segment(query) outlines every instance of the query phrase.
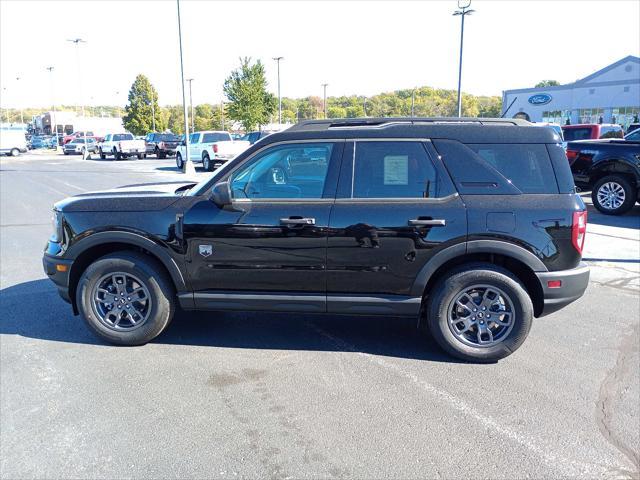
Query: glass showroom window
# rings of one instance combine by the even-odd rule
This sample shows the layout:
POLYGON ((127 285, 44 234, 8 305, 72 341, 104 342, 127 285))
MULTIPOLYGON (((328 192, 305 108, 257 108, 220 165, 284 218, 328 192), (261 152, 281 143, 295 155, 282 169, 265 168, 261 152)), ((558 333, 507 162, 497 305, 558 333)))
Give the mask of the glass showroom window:
POLYGON ((613 107, 612 110, 612 123, 616 123, 622 125, 625 130, 627 129, 630 123, 636 123, 640 120, 638 118, 640 115, 640 107, 613 107))
POLYGON ((579 123, 599 123, 601 116, 604 120, 604 109, 600 108, 592 108, 588 109, 579 109, 578 114, 579 119, 579 123))
POLYGON ((560 124, 561 126, 564 122, 563 119, 567 117, 563 117, 563 112, 559 110, 553 111, 543 111, 542 118, 543 122, 560 124))

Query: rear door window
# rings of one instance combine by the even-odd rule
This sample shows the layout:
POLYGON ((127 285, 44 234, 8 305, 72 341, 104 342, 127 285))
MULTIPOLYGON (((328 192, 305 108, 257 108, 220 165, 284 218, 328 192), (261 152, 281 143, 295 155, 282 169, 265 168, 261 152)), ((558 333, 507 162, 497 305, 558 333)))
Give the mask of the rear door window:
POLYGON ((468 144, 467 146, 508 180, 523 193, 541 194, 548 193, 558 193, 558 189, 548 152, 544 144, 468 144))

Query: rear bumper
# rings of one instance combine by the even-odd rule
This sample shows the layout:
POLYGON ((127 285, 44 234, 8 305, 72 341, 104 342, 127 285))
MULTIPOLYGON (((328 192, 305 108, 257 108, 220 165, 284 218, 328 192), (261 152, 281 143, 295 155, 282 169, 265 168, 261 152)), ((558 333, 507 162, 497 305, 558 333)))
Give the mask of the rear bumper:
POLYGON ((550 272, 535 272, 542 287, 544 302, 543 310, 539 316, 545 316, 558 310, 578 299, 583 295, 588 285, 590 271, 589 266, 582 262, 574 269, 550 272), (550 281, 557 281, 561 281, 561 286, 557 288, 551 288, 548 286, 550 281))

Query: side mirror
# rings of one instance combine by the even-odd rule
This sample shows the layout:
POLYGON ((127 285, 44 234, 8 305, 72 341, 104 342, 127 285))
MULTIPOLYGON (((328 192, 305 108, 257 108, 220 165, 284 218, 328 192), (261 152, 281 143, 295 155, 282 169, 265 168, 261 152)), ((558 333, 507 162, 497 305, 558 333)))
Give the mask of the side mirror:
POLYGON ((228 205, 232 205, 232 198, 230 186, 229 182, 220 182, 216 183, 212 189, 211 199, 218 207, 222 208, 228 205))

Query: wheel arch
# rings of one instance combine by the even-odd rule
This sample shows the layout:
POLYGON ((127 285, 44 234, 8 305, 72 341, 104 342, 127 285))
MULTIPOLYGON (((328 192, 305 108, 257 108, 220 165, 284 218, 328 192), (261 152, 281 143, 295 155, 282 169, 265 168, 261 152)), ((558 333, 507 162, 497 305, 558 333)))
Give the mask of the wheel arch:
POLYGON ((412 288, 412 295, 426 298, 437 282, 451 270, 465 264, 483 262, 500 266, 508 270, 522 283, 532 300, 535 317, 540 315, 544 306, 544 292, 534 271, 548 271, 542 261, 533 254, 523 248, 509 243, 490 240, 479 240, 451 246, 440 251, 425 265, 418 275, 412 288))
POLYGON ((73 260, 69 275, 69 294, 75 314, 77 314, 76 291, 79 280, 82 274, 91 263, 102 256, 118 251, 131 251, 144 254, 154 259, 159 263, 171 280, 177 292, 185 292, 187 288, 183 275, 175 261, 164 249, 161 245, 146 237, 130 232, 99 232, 78 242, 68 250, 67 255, 73 260))
POLYGON ((589 184, 592 186, 602 178, 609 175, 619 175, 627 178, 632 182, 640 182, 640 171, 636 168, 626 159, 618 157, 612 157, 595 164, 589 174, 589 184))

